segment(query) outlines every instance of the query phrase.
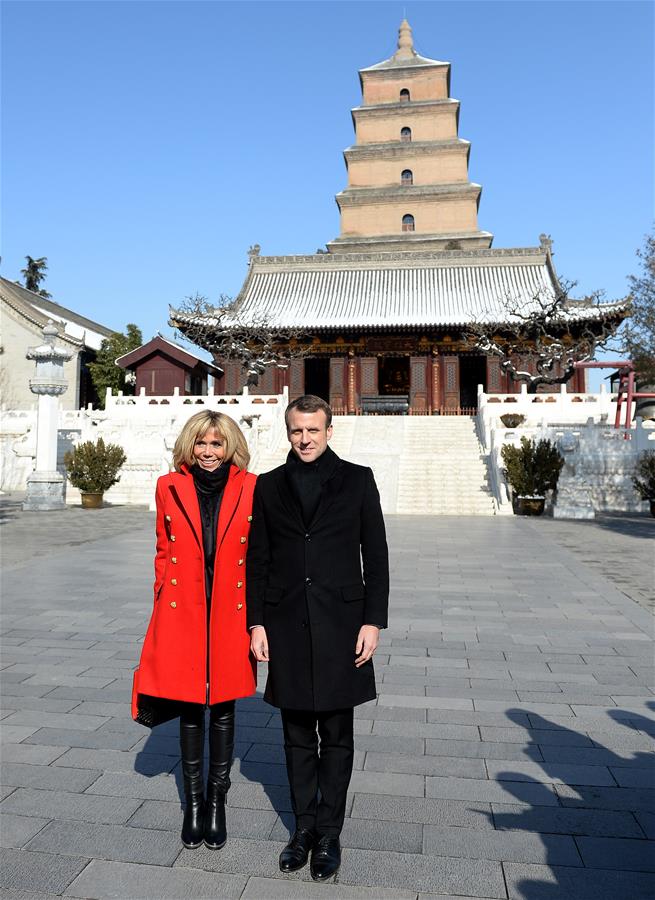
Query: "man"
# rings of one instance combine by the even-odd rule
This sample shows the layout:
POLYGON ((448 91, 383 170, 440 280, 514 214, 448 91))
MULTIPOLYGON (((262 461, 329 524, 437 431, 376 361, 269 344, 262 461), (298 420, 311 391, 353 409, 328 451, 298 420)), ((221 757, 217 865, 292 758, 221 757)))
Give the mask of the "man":
POLYGON ((285 464, 258 478, 253 501, 253 517, 247 557, 247 606, 252 652, 258 661, 269 662, 265 700, 281 709, 287 770, 297 828, 280 857, 280 869, 287 873, 304 867, 311 851, 311 874, 314 880, 325 881, 337 872, 341 859, 339 837, 343 824, 354 753, 353 707, 376 697, 372 658, 378 643, 379 629, 386 627, 389 584, 387 543, 378 492, 371 469, 343 461, 327 446, 332 433, 332 409, 319 397, 305 395, 289 404, 285 416, 291 449, 285 464))

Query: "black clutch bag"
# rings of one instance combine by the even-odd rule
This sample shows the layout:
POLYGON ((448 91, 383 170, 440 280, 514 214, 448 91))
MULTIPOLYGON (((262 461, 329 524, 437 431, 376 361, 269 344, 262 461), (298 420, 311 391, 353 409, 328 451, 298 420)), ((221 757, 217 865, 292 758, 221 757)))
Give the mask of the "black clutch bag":
POLYGON ((137 699, 137 710, 134 720, 150 729, 171 720, 179 716, 181 709, 181 703, 178 701, 161 698, 143 694, 138 694, 137 699))

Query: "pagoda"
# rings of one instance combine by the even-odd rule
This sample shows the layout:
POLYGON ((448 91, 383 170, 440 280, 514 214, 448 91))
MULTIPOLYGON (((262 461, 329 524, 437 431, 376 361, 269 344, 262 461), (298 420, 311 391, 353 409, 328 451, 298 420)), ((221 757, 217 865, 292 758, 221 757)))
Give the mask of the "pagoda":
MULTIPOLYGON (((250 247, 248 273, 234 304, 239 322, 265 322, 272 328, 301 330, 311 342, 311 355, 291 360, 287 368, 268 367, 254 392, 277 395, 286 386, 292 399, 306 392, 328 399, 336 413, 470 414, 475 411, 479 384, 488 392, 519 392, 520 386, 501 370, 500 359, 475 349, 466 337, 467 326, 483 319, 500 324, 508 322, 507 304, 526 310, 539 299, 562 293, 552 259, 552 241, 545 233, 536 247, 492 249, 493 234, 479 229, 477 217, 481 186, 468 180, 469 143, 458 136, 459 102, 449 96, 450 64, 421 56, 414 48, 411 28, 405 19, 400 26, 397 50, 390 59, 359 71, 363 103, 352 111, 356 142, 344 152, 349 184, 335 197, 340 211, 340 235, 312 255, 263 256, 258 245, 250 247)), ((220 316, 171 310, 170 324, 191 337, 218 325, 220 316)), ((247 379, 238 360, 214 360, 225 372, 215 386, 216 393, 237 394, 247 379)), ((626 312, 621 303, 592 308, 573 302, 569 322, 608 318, 620 322, 626 312)), ((585 390, 584 371, 578 369, 567 385, 572 392, 585 390)))

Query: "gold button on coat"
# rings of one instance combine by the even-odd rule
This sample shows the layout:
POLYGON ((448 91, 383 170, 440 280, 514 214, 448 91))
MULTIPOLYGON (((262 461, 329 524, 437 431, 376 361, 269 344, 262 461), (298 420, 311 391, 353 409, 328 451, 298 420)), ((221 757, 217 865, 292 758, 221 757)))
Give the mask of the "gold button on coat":
POLYGON ((237 584, 237 588, 241 588, 243 585, 243 581, 238 581, 237 584))
POLYGON ((240 539, 241 544, 245 544, 246 542, 246 537, 244 536, 243 535, 240 539))
POLYGON ((238 564, 240 566, 242 566, 244 563, 244 559, 239 559, 238 564))
POLYGON ((237 606, 237 610, 241 610, 243 606, 243 604, 242 603, 238 603, 237 606))
POLYGON ((250 522, 251 522, 253 518, 252 515, 250 515, 247 517, 247 521, 250 522))
POLYGON ((171 563, 173 564, 177 564, 177 557, 171 557, 171 563))
POLYGON ((171 584, 175 586, 176 584, 177 586, 177 580, 176 578, 172 578, 171 580, 171 584))
POLYGON ((175 601, 171 601, 170 605, 172 608, 176 608, 176 603, 175 601))
POLYGON ((170 514, 165 516, 165 521, 170 522, 172 521, 170 514))
POLYGON ((170 540, 171 542, 175 542, 176 538, 175 535, 170 535, 170 540))

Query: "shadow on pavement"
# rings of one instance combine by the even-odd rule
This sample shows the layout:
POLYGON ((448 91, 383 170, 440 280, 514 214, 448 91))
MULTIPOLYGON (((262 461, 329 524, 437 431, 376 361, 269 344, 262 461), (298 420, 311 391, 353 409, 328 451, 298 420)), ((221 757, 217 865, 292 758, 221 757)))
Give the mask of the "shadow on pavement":
MULTIPOLYGON (((590 837, 589 825, 576 831, 573 822, 550 833, 544 831, 544 811, 584 810, 609 822, 612 815, 623 819, 640 810, 648 814, 655 812, 655 791, 640 786, 638 802, 627 778, 625 798, 619 797, 623 779, 615 780, 613 772, 637 772, 639 782, 647 771, 651 788, 655 788, 655 758, 651 752, 635 751, 629 759, 613 751, 581 733, 552 722, 526 709, 508 709, 506 715, 512 722, 524 727, 526 713, 530 721, 528 755, 535 760, 530 748, 543 751, 553 758, 537 761, 547 777, 541 781, 518 771, 498 771, 495 776, 517 799, 517 803, 525 804, 524 787, 529 784, 533 793, 532 805, 517 812, 492 812, 489 817, 497 830, 537 832, 546 849, 545 865, 550 866, 550 881, 523 878, 510 885, 510 900, 618 900, 651 900, 655 895, 655 843, 648 841, 639 826, 634 830, 628 851, 633 864, 621 865, 621 840, 612 841, 611 824, 606 837, 590 837), (579 868, 562 865, 559 856, 562 834, 572 835, 580 857, 579 868), (583 767, 598 766, 598 779, 592 775, 575 777, 576 761, 583 767), (607 852, 598 865, 599 842, 606 841, 607 852), (532 735, 546 732, 552 735, 546 745, 532 735), (587 851, 596 858, 592 861, 584 859, 587 851), (612 778, 603 778, 601 773, 612 773, 612 778), (557 797, 557 804, 553 805, 553 790, 557 797)), ((607 712, 620 725, 642 732, 653 732, 654 722, 632 711, 616 709, 607 712)), ((590 834, 603 835, 603 828, 599 829, 590 834)), ((655 710, 655 702, 646 705, 655 710)))

